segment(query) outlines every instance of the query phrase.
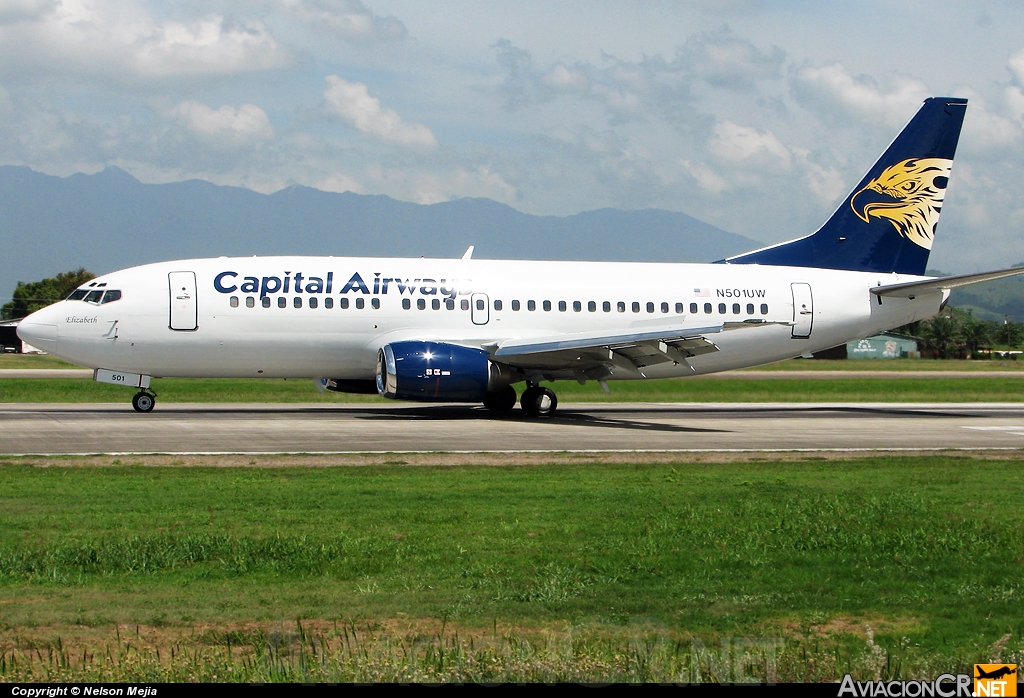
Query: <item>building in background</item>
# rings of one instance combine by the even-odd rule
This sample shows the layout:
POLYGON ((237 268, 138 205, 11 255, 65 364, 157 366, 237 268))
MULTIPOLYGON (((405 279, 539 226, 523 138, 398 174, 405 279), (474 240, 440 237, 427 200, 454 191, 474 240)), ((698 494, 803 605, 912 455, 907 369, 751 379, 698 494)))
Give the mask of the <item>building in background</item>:
POLYGON ((0 321, 0 352, 7 353, 11 353, 28 354, 33 353, 38 354, 43 352, 35 347, 23 342, 17 335, 17 327, 20 320, 11 320, 7 321, 0 321))
POLYGON ((885 332, 873 336, 839 345, 813 354, 815 359, 877 359, 920 358, 917 338, 892 332, 885 332))

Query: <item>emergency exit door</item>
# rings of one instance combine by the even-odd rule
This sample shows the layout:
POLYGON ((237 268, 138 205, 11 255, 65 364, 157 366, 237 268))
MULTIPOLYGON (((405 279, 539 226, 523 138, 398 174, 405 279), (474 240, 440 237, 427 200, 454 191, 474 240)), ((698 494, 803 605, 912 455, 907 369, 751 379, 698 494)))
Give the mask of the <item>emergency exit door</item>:
POLYGON ((793 302, 793 319, 792 338, 799 339, 809 338, 811 334, 813 321, 813 301, 811 287, 809 283, 791 283, 793 302))
POLYGON ((196 278, 194 272, 172 272, 168 273, 170 302, 169 319, 169 329, 180 331, 195 331, 198 326, 198 317, 196 293, 196 278))

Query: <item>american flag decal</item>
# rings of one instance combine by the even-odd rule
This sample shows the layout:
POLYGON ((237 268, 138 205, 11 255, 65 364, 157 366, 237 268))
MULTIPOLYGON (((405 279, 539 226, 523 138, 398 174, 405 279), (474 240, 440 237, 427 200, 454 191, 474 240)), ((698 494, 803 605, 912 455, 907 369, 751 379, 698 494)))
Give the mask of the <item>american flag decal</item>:
POLYGON ((694 293, 695 297, 710 297, 709 289, 705 288, 695 288, 694 293))

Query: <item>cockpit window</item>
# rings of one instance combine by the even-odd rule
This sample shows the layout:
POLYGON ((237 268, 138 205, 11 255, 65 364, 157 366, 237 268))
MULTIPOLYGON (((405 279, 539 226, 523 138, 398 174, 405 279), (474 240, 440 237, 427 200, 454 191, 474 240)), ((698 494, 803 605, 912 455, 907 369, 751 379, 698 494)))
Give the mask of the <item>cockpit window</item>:
POLYGON ((78 289, 73 291, 67 299, 68 301, 82 300, 89 291, 86 289, 78 289))
POLYGON ((107 290, 104 295, 101 304, 105 304, 116 301, 121 299, 122 295, 121 290, 107 290))
POLYGON ((101 290, 92 290, 82 299, 86 302, 92 303, 99 304, 101 298, 104 292, 101 290))

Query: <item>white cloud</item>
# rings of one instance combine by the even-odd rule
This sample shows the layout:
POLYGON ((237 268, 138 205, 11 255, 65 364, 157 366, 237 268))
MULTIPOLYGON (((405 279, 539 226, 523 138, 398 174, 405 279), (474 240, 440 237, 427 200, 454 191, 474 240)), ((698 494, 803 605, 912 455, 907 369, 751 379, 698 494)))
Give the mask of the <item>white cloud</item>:
POLYGON ((349 176, 343 173, 333 173, 316 184, 315 188, 325 191, 340 193, 345 192, 351 192, 359 194, 367 192, 361 183, 349 176))
POLYGON ((1024 91, 1017 87, 1013 86, 1007 86, 1004 91, 1004 97, 1013 117, 1019 120, 1024 120, 1024 91))
POLYGON ((884 89, 870 76, 853 76, 842 64, 834 63, 822 66, 806 65, 796 71, 793 82, 797 97, 810 106, 824 107, 828 111, 839 110, 842 114, 868 120, 883 119, 888 125, 902 126, 927 97, 931 96, 926 85, 920 81, 900 76, 890 77, 888 89, 884 89))
POLYGON ((273 136, 274 132, 267 115, 261 108, 251 104, 244 104, 237 109, 227 105, 215 110, 204 104, 194 101, 185 101, 171 110, 171 116, 182 122, 193 132, 201 136, 218 139, 226 137, 234 141, 266 140, 273 136))
POLYGON ((11 100, 10 95, 6 89, 0 84, 0 114, 9 114, 13 112, 13 104, 11 100))
POLYGON ((1008 62, 1008 66, 1018 83, 1024 85, 1024 48, 1013 55, 1011 57, 1008 62))
POLYGON ((0 24, 5 24, 33 20, 38 18, 56 6, 58 0, 0 0, 0 24))
POLYGON ((0 26, 0 71, 22 75, 29 71, 57 75, 87 76, 106 81, 116 81, 191 76, 225 75, 284 67, 292 63, 289 54, 280 48, 262 22, 228 18, 214 14, 187 21, 154 18, 143 6, 132 0, 64 0, 58 4, 43 7, 33 20, 0 26))
POLYGON ((692 36, 677 50, 675 60, 665 68, 672 70, 686 72, 714 86, 737 90, 748 90, 753 88, 757 82, 775 78, 779 75, 787 53, 775 45, 768 51, 759 50, 749 39, 735 35, 727 25, 716 30, 692 36))
POLYGON ((409 35, 404 24, 394 16, 378 17, 359 0, 284 0, 283 5, 292 15, 312 28, 325 30, 349 41, 359 42, 403 40, 409 35))
POLYGON ((552 69, 540 77, 541 85, 555 91, 581 92, 589 88, 589 80, 584 71, 576 67, 570 67, 560 63, 555 65, 552 69))
POLYGON ((713 136, 708 146, 708 150, 719 158, 733 162, 760 160, 771 166, 787 168, 791 167, 791 153, 771 131, 742 126, 730 121, 725 121, 716 125, 713 136))
POLYGON ((327 87, 323 93, 328 112, 359 131, 377 138, 386 142, 404 146, 429 148, 437 145, 436 138, 429 128, 420 124, 404 122, 394 110, 382 106, 378 99, 369 95, 366 84, 349 82, 335 75, 326 77, 327 87))
POLYGON ((698 183, 701 188, 709 192, 716 194, 720 193, 728 188, 727 182, 709 167, 700 163, 694 163, 688 160, 685 160, 681 163, 686 170, 698 183))

